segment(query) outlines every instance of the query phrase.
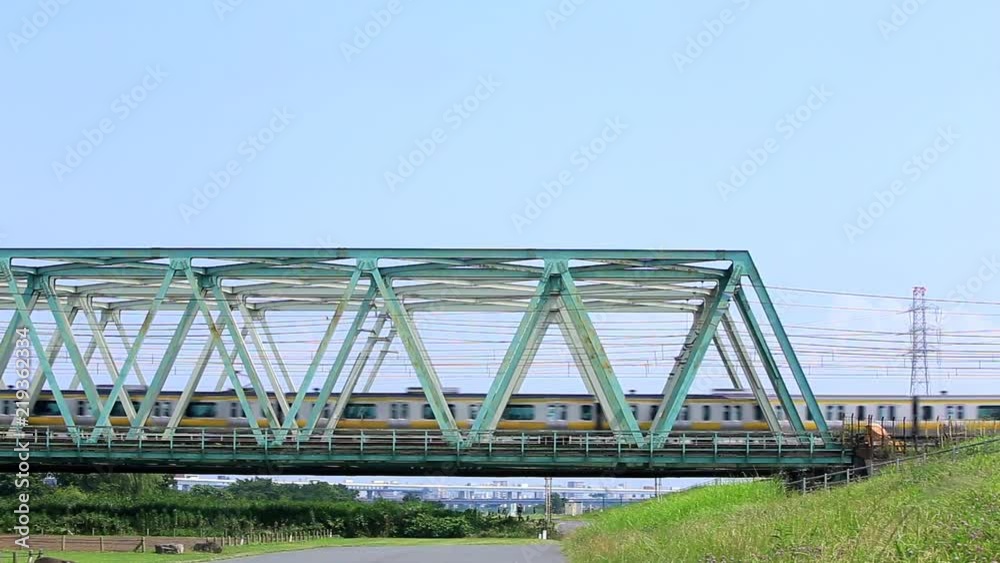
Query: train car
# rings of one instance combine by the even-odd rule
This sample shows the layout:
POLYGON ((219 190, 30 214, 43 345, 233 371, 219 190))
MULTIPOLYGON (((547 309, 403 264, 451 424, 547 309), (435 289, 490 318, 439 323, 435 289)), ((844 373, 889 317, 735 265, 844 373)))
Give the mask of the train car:
MULTIPOLYGON (((825 420, 831 428, 878 423, 898 435, 930 434, 960 423, 967 428, 1000 428, 1000 396, 946 395, 932 396, 876 396, 838 395, 816 396, 825 420)), ((515 431, 550 430, 588 431, 609 430, 607 416, 591 395, 519 394, 512 397, 502 414, 497 429, 515 431)), ((343 410, 338 428, 391 429, 436 429, 438 425, 421 389, 410 388, 403 392, 354 394, 343 410)), ((674 431, 755 431, 768 430, 763 414, 750 392, 721 390, 707 394, 692 394, 687 397, 674 426, 674 431)), ((235 390, 195 392, 178 421, 180 427, 237 428, 249 426, 249 421, 235 390)), ((458 389, 444 389, 445 397, 458 426, 464 429, 471 428, 485 398, 484 394, 460 393, 458 389)), ((29 425, 59 427, 65 423, 50 392, 42 391, 34 404, 28 421, 29 425)), ((656 416, 661 397, 653 394, 630 394, 625 397, 641 429, 648 430, 656 416)), ((173 418, 182 393, 175 391, 162 391, 151 409, 148 426, 165 426, 173 418)), ((316 405, 317 391, 306 394, 295 424, 302 427, 318 407, 322 409, 317 426, 324 428, 339 397, 335 393, 325 405, 316 405)), ((77 425, 86 426, 96 424, 96 418, 83 391, 63 391, 77 425)), ((14 389, 0 390, 0 424, 9 425, 13 420, 17 401, 14 389)), ((262 407, 251 389, 244 389, 259 427, 267 427, 267 422, 262 407)), ((807 430, 816 431, 816 424, 800 397, 794 397, 796 408, 807 430)), ((128 423, 121 403, 117 401, 111 413, 110 424, 124 426, 128 423)), ((145 396, 145 387, 126 387, 136 410, 145 396)), ((772 396, 772 406, 783 427, 790 428, 787 414, 772 396)), ((282 424, 285 418, 275 397, 268 397, 282 424)), ((98 394, 105 402, 111 386, 98 386, 98 394)), ((291 405, 296 395, 288 393, 285 400, 291 405)))

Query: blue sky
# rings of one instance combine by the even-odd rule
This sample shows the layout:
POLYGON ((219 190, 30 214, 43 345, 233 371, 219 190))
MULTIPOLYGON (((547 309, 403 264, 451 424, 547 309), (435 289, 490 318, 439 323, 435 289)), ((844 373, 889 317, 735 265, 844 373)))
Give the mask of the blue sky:
POLYGON ((992 2, 765 3, 722 0, 700 3, 564 1, 560 2, 319 2, 275 3, 247 0, 226 12, 223 2, 67 2, 50 17, 40 17, 44 1, 5 2, 0 19, 6 38, 0 61, 7 87, 0 92, 6 132, 0 143, 5 188, 4 246, 313 246, 453 246, 747 248, 771 284, 905 294, 914 283, 929 285, 937 296, 974 274, 979 260, 997 250, 990 234, 999 197, 991 158, 997 153, 997 40, 991 27, 1000 9, 992 2), (907 188, 872 225, 852 241, 843 230, 899 177, 907 188), (446 137, 411 175, 391 191, 384 176, 439 127, 446 137), (939 129, 951 127, 959 137, 916 182, 902 172, 906 162, 932 145, 939 129), (737 192, 724 199, 718 185, 771 137, 779 146, 737 192), (185 217, 180 208, 234 159, 241 170, 198 214, 185 217), (584 170, 571 159, 615 118, 628 127, 584 170), (513 218, 566 170, 574 181, 519 230, 513 218), (62 175, 53 169, 105 119, 113 128, 81 163, 62 175), (779 120, 808 103, 813 87, 833 93, 787 140, 777 127, 779 120), (251 161, 239 148, 284 109, 294 117, 251 161), (472 96, 486 78, 498 84, 456 128, 445 112, 472 96), (679 67, 677 59, 702 32, 702 52, 679 67), (121 95, 141 95, 123 119, 121 95), (879 21, 891 22, 896 5, 898 30, 881 30, 879 21), (32 34, 31 17, 46 24, 32 34), (357 38, 367 23, 374 36, 357 38), (150 81, 147 68, 165 75, 150 81))
MULTIPOLYGON (((906 296, 913 284, 927 285, 930 298, 959 297, 953 288, 980 279, 964 299, 1000 300, 1000 288, 977 275, 998 249, 992 236, 999 196, 992 163, 997 152, 997 42, 991 24, 1000 8, 989 2, 771 3, 735 0, 702 3, 557 1, 535 2, 270 2, 242 1, 150 3, 43 1, 5 2, 0 20, 6 40, 0 62, 7 85, 0 93, 7 134, 0 136, 5 205, 0 227, 4 246, 351 246, 749 248, 769 285, 906 296)), ((782 312, 789 319, 863 327, 872 321, 849 312, 789 308, 782 312)), ((833 306, 889 307, 860 298, 825 298, 833 306)), ((886 324, 899 328, 906 318, 890 313, 886 324)))
MULTIPOLYGON (((982 1, 803 3, 718 0, 700 3, 560 1, 524 2, 264 2, 259 0, 149 3, 16 0, 0 7, 3 134, 0 139, 4 208, 0 221, 2 246, 264 246, 746 248, 770 285, 906 296, 913 284, 927 285, 931 297, 954 296, 954 287, 981 279, 967 299, 1000 300, 1000 289, 978 274, 996 251, 998 119, 997 3, 982 1)), ((860 325, 868 322, 847 312, 795 313, 785 317, 860 325)), ((829 304, 873 306, 863 298, 830 298, 829 304)))

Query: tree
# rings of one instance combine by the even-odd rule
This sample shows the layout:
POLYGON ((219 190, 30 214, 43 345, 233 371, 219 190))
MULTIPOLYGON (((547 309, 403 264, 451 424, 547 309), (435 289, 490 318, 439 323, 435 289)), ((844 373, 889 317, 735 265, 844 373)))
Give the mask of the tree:
POLYGON ((402 497, 402 502, 420 502, 424 499, 417 493, 413 492, 408 492, 402 497))
POLYGON ((551 493, 550 500, 553 514, 563 514, 565 510, 565 499, 557 493, 551 493))

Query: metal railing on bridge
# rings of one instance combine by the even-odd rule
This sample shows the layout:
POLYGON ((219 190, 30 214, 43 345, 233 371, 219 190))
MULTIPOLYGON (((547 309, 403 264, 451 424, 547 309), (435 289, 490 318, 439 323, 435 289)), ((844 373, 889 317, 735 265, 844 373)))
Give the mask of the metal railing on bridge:
MULTIPOLYGON (((796 468, 848 466, 853 461, 852 451, 841 447, 830 447, 814 434, 781 434, 742 432, 702 432, 668 433, 637 445, 621 432, 536 431, 532 432, 498 431, 477 433, 474 440, 452 440, 437 430, 338 430, 327 433, 300 434, 293 439, 277 443, 271 439, 282 430, 258 429, 183 428, 175 431, 149 427, 136 434, 116 427, 77 428, 33 427, 23 430, 30 447, 32 464, 53 471, 91 471, 104 467, 118 471, 152 471, 175 467, 189 473, 206 472, 250 473, 281 471, 317 474, 346 472, 392 474, 538 474, 638 476, 643 475, 760 475, 796 468), (101 437, 95 442, 86 438, 95 435, 101 437)), ((0 465, 11 467, 17 465, 13 447, 0 447, 0 465)), ((9 433, 1 442, 13 439, 9 433)))

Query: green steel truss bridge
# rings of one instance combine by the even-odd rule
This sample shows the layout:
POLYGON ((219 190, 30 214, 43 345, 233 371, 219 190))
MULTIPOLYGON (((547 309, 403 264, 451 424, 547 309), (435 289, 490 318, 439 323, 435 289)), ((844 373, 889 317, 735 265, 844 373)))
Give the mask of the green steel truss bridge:
POLYGON ((43 392, 55 404, 54 421, 25 426, 20 442, 10 429, 0 439, 0 466, 9 471, 18 465, 17 445, 29 440, 32 471, 119 471, 340 474, 639 475, 747 475, 852 465, 854 455, 826 424, 756 265, 746 251, 461 249, 227 248, 125 248, 121 249, 0 249, 0 316, 7 325, 0 346, 0 384, 16 394, 16 405, 31 412, 43 392), (491 313, 519 314, 519 323, 473 422, 457 423, 414 316, 451 312, 481 313, 487 327, 491 313), (585 432, 540 430, 517 432, 496 429, 510 398, 518 392, 547 329, 554 324, 563 335, 589 394, 599 403, 610 431, 585 432), (664 372, 656 415, 644 430, 632 412, 593 319, 604 313, 673 313, 691 324, 670 372, 664 372), (348 429, 340 425, 347 403, 367 393, 391 342, 400 342, 433 415, 434 430, 348 429), (711 347, 717 351, 735 388, 751 392, 769 430, 751 433, 678 432, 673 429, 704 358, 711 347), (212 356, 224 369, 216 390, 228 381, 247 421, 243 428, 193 428, 184 418, 212 356), (280 315, 311 316, 327 325, 302 369, 290 368, 271 334, 269 320, 280 315), (143 374, 138 364, 154 331, 166 344, 155 349, 155 372, 143 374), (181 392, 168 422, 153 424, 162 392, 181 392), (186 350, 196 350, 197 359, 180 374, 184 389, 164 389, 168 380, 177 381, 178 357, 186 350), (808 433, 788 385, 794 385, 816 428, 808 433), (330 412, 302 408, 312 388, 316 405, 330 405, 330 412), (87 409, 66 399, 69 390, 82 390, 87 409), (121 322, 126 315, 143 320, 131 333, 121 322), (97 354, 105 368, 101 382, 93 364, 97 354), (771 398, 780 405, 788 420, 779 422, 771 398), (191 337, 193 325, 206 328, 204 339, 191 337), (83 412, 92 413, 88 423, 78 422, 83 412))

